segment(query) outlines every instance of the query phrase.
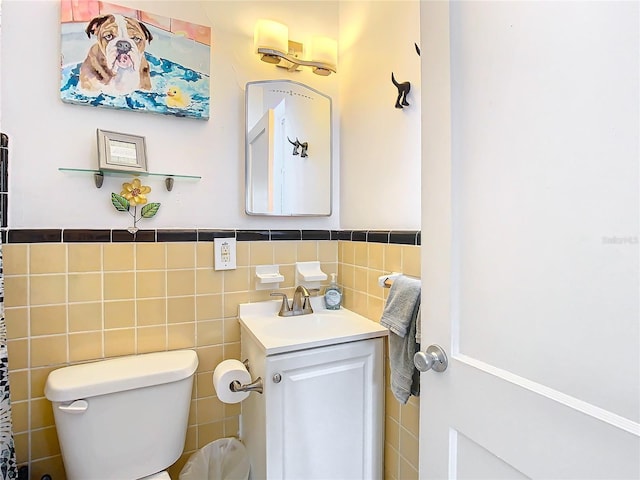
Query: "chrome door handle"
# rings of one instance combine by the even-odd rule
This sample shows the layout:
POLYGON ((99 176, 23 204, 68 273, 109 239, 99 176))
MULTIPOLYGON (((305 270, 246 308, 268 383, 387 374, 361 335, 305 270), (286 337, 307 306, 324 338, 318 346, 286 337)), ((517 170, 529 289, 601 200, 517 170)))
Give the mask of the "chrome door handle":
POLYGON ((414 366, 421 372, 425 372, 429 370, 432 370, 436 372, 443 372, 447 369, 448 363, 447 357, 443 349, 437 345, 430 345, 425 352, 421 351, 417 352, 414 356, 414 366))

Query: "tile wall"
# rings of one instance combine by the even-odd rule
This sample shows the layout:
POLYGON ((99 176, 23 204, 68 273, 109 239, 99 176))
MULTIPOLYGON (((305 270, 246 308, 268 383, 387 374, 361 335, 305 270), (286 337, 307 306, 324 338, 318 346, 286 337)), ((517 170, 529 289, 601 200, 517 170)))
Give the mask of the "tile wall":
MULTIPOLYGON (((269 291, 256 291, 253 279, 255 265, 278 264, 286 280, 280 290, 293 294, 295 261, 319 260, 325 273, 338 272, 338 281, 344 288, 344 305, 378 322, 389 290, 378 286, 377 277, 392 270, 419 276, 419 232, 312 231, 152 230, 139 232, 135 243, 126 231, 92 230, 11 230, 4 236, 5 310, 9 342, 9 360, 14 433, 19 464, 30 464, 30 479, 40 479, 46 472, 57 480, 65 478, 50 402, 44 398, 44 385, 48 372, 69 364, 129 354, 185 348, 195 348, 199 358, 184 455, 169 471, 174 479, 191 452, 216 439, 237 434, 241 406, 221 404, 216 397, 211 382, 212 371, 222 359, 240 358, 239 327, 236 307, 241 303, 268 299, 269 291), (237 270, 223 271, 213 270, 213 238, 221 236, 237 238, 237 270)), ((386 402, 385 476, 389 479, 417 478, 418 402, 413 397, 406 406, 400 406, 388 391, 386 402)))

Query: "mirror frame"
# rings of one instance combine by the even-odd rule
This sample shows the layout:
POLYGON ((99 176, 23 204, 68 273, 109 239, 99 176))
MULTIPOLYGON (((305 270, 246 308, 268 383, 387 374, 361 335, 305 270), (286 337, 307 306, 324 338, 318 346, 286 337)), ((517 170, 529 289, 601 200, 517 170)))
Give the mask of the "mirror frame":
POLYGON ((286 79, 274 79, 272 80, 262 80, 247 82, 245 90, 245 123, 244 127, 245 141, 245 159, 244 163, 245 173, 245 214, 252 216, 300 217, 328 217, 333 214, 334 187, 333 169, 334 153, 333 110, 333 102, 330 96, 310 86, 300 82, 286 79), (329 163, 328 167, 329 171, 329 198, 328 213, 259 213, 249 212, 250 194, 249 184, 251 174, 249 170, 250 153, 249 134, 249 86, 257 84, 284 83, 282 82, 303 87, 322 97, 326 98, 329 103, 329 163))

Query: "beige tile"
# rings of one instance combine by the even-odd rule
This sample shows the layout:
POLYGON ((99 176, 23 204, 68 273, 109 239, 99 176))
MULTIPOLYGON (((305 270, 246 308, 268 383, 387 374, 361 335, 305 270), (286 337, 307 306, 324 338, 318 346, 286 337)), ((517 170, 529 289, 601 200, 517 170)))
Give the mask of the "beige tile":
MULTIPOLYGON (((184 448, 184 452, 191 452, 197 450, 197 434, 195 426, 192 426, 187 429, 187 431, 184 448)), ((173 476, 170 478, 178 478, 173 476)))
POLYGON ((223 317, 223 295, 219 294, 214 295, 200 295, 196 296, 196 321, 206 320, 219 319, 223 317))
POLYGON ((149 272, 136 272, 136 292, 137 298, 164 297, 166 294, 166 278, 165 271, 153 271, 149 272))
POLYGON ((18 371, 9 371, 10 389, 10 397, 12 402, 26 400, 29 398, 29 370, 22 370, 18 371))
POLYGON ((129 271, 134 269, 134 244, 122 243, 111 243, 103 245, 104 267, 104 271, 129 271))
POLYGON ((55 306, 32 307, 30 311, 30 330, 31 336, 49 335, 56 334, 62 334, 67 333, 67 307, 64 305, 53 305, 55 306))
POLYGON ((211 374, 215 368, 215 366, 223 360, 223 345, 215 345, 217 346, 198 347, 196 350, 199 361, 197 371, 199 373, 207 372, 211 374))
POLYGON ((240 342, 240 326, 238 318, 224 318, 224 343, 236 342, 240 342))
POLYGON ((195 347, 196 343, 195 338, 195 322, 188 323, 168 325, 167 329, 168 331, 168 349, 172 350, 176 349, 191 348, 195 347))
POLYGON ((249 296, 248 292, 239 292, 235 293, 229 293, 224 296, 224 317, 237 317, 238 313, 238 305, 241 303, 247 303, 249 300, 249 296))
POLYGON ((167 295, 170 296, 193 295, 195 292, 195 270, 192 269, 188 270, 172 270, 167 272, 167 295))
POLYGON ((413 466, 409 463, 401 456, 399 460, 400 465, 399 466, 399 479, 404 480, 418 480, 419 477, 417 467, 413 466))
POLYGON ((385 442, 391 444, 395 449, 399 449, 400 445, 400 428, 397 422, 390 417, 391 416, 386 416, 385 421, 385 442))
POLYGON ((197 424, 201 424, 208 423, 224 419, 224 404, 216 397, 206 397, 197 400, 197 416, 196 418, 197 424))
POLYGON ((250 255, 249 266, 264 265, 270 265, 274 264, 274 242, 268 241, 254 241, 249 243, 250 255))
POLYGON ((234 292, 245 291, 249 290, 249 273, 250 269, 247 267, 239 267, 234 270, 228 270, 224 272, 224 292, 234 292))
POLYGON ((353 289, 355 286, 355 267, 352 265, 343 264, 342 267, 341 272, 339 271, 340 282, 343 287, 353 289))
POLYGON ((196 375, 197 394, 197 398, 201 398, 216 395, 215 390, 213 386, 211 372, 207 372, 205 373, 201 373, 196 375))
POLYGON ((214 242, 197 242, 196 249, 197 258, 196 265, 199 268, 214 269, 214 242))
POLYGON ((377 243, 368 243, 368 267, 379 270, 383 270, 384 266, 384 252, 386 245, 377 243))
POLYGON ((324 241, 318 241, 318 258, 321 262, 325 262, 330 263, 338 261, 338 242, 330 240, 324 241))
POLYGON ((43 429, 31 431, 31 454, 32 460, 36 460, 60 454, 60 449, 55 428, 56 427, 49 427, 43 429))
POLYGON ((134 298, 135 293, 134 274, 133 272, 106 272, 104 275, 104 291, 103 296, 104 300, 122 300, 134 298))
POLYGON ((11 307, 24 306, 28 305, 28 277, 24 276, 7 276, 4 280, 5 295, 4 299, 5 307, 11 307))
POLYGON ((384 462, 385 480, 402 480, 398 477, 399 471, 399 465, 400 459, 397 450, 390 445, 385 443, 384 454, 384 462))
POLYGON ((392 244, 385 247, 384 259, 384 263, 383 270, 385 270, 385 273, 396 272, 402 272, 402 251, 403 247, 400 245, 396 245, 392 244))
POLYGON ((29 429, 29 402, 23 401, 25 402, 17 402, 12 405, 11 414, 13 431, 18 433, 30 430, 29 429))
POLYGON ((236 265, 239 267, 245 267, 249 266, 249 250, 250 250, 249 246, 250 242, 236 242, 236 265))
POLYGON ((224 359, 236 359, 241 360, 241 345, 239 341, 235 343, 225 343, 223 346, 223 355, 224 359))
POLYGON ((350 241, 339 241, 339 246, 343 247, 339 251, 339 255, 342 254, 341 262, 349 265, 353 265, 355 261, 355 243, 350 241))
POLYGON ((66 303, 66 275, 32 275, 30 278, 30 305, 37 305, 61 303, 66 303))
POLYGON ((102 330, 103 326, 102 317, 102 303, 96 302, 91 303, 85 303, 69 304, 68 309, 68 328, 69 332, 76 332, 96 330, 102 330))
POLYGON ((380 286, 378 282, 379 277, 385 274, 383 270, 368 269, 367 276, 367 292, 371 295, 383 300, 384 296, 385 288, 380 286))
POLYGON ((384 310, 385 302, 381 298, 369 296, 368 301, 367 318, 371 319, 379 323, 381 317, 384 310))
POLYGON ((30 470, 31 478, 40 479, 47 475, 54 479, 64 480, 66 476, 65 470, 63 464, 62 457, 58 455, 50 457, 41 460, 30 462, 30 470))
POLYGON ((132 300, 126 300, 122 301, 113 301, 104 303, 104 329, 135 327, 135 319, 136 312, 135 307, 136 303, 132 300))
POLYGON ((239 419, 239 415, 234 417, 225 419, 224 422, 224 433, 225 437, 238 437, 240 432, 239 419))
POLYGON ((55 424, 51 402, 45 398, 33 399, 30 406, 31 411, 30 415, 31 421, 31 430, 35 429, 53 426, 55 424))
POLYGON ((11 339, 22 338, 28 336, 29 322, 28 317, 29 313, 29 309, 24 307, 20 307, 16 308, 9 308, 5 309, 5 320, 7 332, 7 338, 11 339))
POLYGON ((201 321, 196 324, 196 331, 197 345, 200 347, 204 347, 208 345, 219 345, 223 343, 224 338, 223 334, 224 334, 223 326, 224 324, 222 320, 211 320, 207 321, 201 321))
POLYGON ((203 269, 198 269, 196 272, 196 293, 201 294, 222 293, 223 289, 223 283, 224 275, 223 271, 218 271, 203 269))
POLYGON ((171 324, 172 323, 195 322, 195 296, 187 296, 185 297, 170 297, 167 301, 167 322, 171 324))
POLYGON ((7 244, 3 246, 3 266, 5 276, 20 274, 28 274, 28 246, 20 244, 7 244))
POLYGON ((401 452, 401 456, 406 460, 417 470, 419 463, 419 442, 417 438, 412 435, 406 430, 402 427, 400 430, 400 446, 399 451, 401 452))
POLYGON ((137 328, 137 353, 146 353, 166 350, 167 343, 166 332, 166 326, 159 326, 157 327, 147 327, 137 328))
POLYGON ((224 414, 225 418, 241 415, 241 406, 240 402, 235 404, 225 404, 223 405, 224 409, 224 414))
POLYGON ((141 299, 136 301, 137 313, 137 326, 143 326, 162 325, 166 324, 167 314, 166 315, 167 309, 166 299, 162 298, 157 298, 153 299, 141 299))
POLYGON ((102 271, 102 248, 101 244, 90 244, 74 243, 72 244, 68 244, 68 272, 77 272, 102 271))
POLYGON ((134 354, 136 350, 136 344, 135 329, 131 328, 126 329, 120 329, 108 330, 104 332, 104 350, 105 357, 111 357, 134 354))
POLYGON ((66 256, 66 244, 61 243, 41 244, 31 244, 29 247, 29 266, 31 274, 58 273, 65 273, 67 261, 66 256))
POLYGON ((420 246, 404 246, 402 250, 403 260, 402 262, 403 266, 403 273, 410 276, 419 277, 421 276, 421 265, 420 246))
POLYGON ((69 302, 77 302, 98 301, 102 300, 102 273, 81 273, 79 274, 68 274, 69 302))
MULTIPOLYGON (((18 465, 25 464, 29 462, 29 432, 21 433, 14 433, 14 443, 17 461, 18 465)), ((42 478, 40 477, 34 477, 37 478, 42 478)))
POLYGON ((44 396, 44 390, 46 381, 48 376, 52 371, 58 369, 64 365, 58 365, 52 367, 34 368, 30 369, 31 398, 36 398, 44 396))
POLYGON ((407 404, 401 407, 400 412, 400 422, 403 428, 407 429, 413 436, 417 437, 419 434, 419 400, 412 396, 407 404))
POLYGON ((69 362, 78 362, 103 358, 103 331, 95 332, 74 333, 69 335, 69 362))
POLYGON ((67 335, 57 335, 55 336, 50 336, 31 338, 30 343, 31 366, 36 367, 61 364, 67 362, 67 335))
POLYGON ((44 386, 50 373, 64 365, 57 365, 54 367, 32 368, 29 372, 31 375, 31 398, 44 397, 44 386))
POLYGON ((290 265, 280 265, 279 269, 281 276, 282 274, 285 278, 284 282, 281 283, 278 292, 284 288, 292 288, 297 285, 295 285, 295 263, 290 265))
POLYGON ((297 261, 299 262, 314 261, 318 260, 318 241, 310 241, 305 241, 297 242, 297 261))
POLYGON ((168 269, 177 269, 194 268, 196 263, 196 249, 195 251, 196 243, 194 242, 172 242, 166 244, 167 266, 168 269))
MULTIPOLYGON (((398 401, 394 396, 388 386, 385 389, 385 408, 386 414, 398 422, 400 421, 400 405, 398 401)), ((387 375, 388 380, 389 375, 387 375)))
POLYGON ((354 246, 354 265, 364 267, 368 266, 368 243, 364 242, 353 242, 354 246))
POLYGON ((166 268, 165 243, 141 243, 136 245, 136 270, 151 270, 164 269, 166 268))
POLYGON ((362 267, 356 266, 354 269, 354 290, 359 292, 366 293, 368 284, 367 279, 367 269, 362 267))
POLYGON ((217 422, 202 424, 198 425, 198 448, 201 448, 207 444, 216 440, 224 437, 224 421, 219 421, 217 422))
POLYGON ((294 264, 297 260, 297 241, 274 241, 273 244, 274 260, 274 264, 282 266, 284 264, 294 264))

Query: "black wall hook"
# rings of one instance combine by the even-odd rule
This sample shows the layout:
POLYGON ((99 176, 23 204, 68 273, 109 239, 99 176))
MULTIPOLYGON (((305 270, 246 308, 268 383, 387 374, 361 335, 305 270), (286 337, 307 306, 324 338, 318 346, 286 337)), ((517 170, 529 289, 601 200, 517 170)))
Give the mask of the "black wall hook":
POLYGON ((308 142, 300 142, 297 137, 295 142, 294 142, 288 137, 287 136, 288 141, 294 146, 292 154, 295 155, 299 155, 303 158, 308 157, 307 151, 308 149, 308 142), (300 152, 297 150, 301 148, 300 152))
POLYGON ((391 75, 392 82, 396 87, 398 91, 397 100, 396 98, 395 108, 401 109, 405 106, 409 106, 410 105, 407 100, 407 96, 410 91, 411 86, 409 81, 400 83, 396 81, 393 71, 391 75))

